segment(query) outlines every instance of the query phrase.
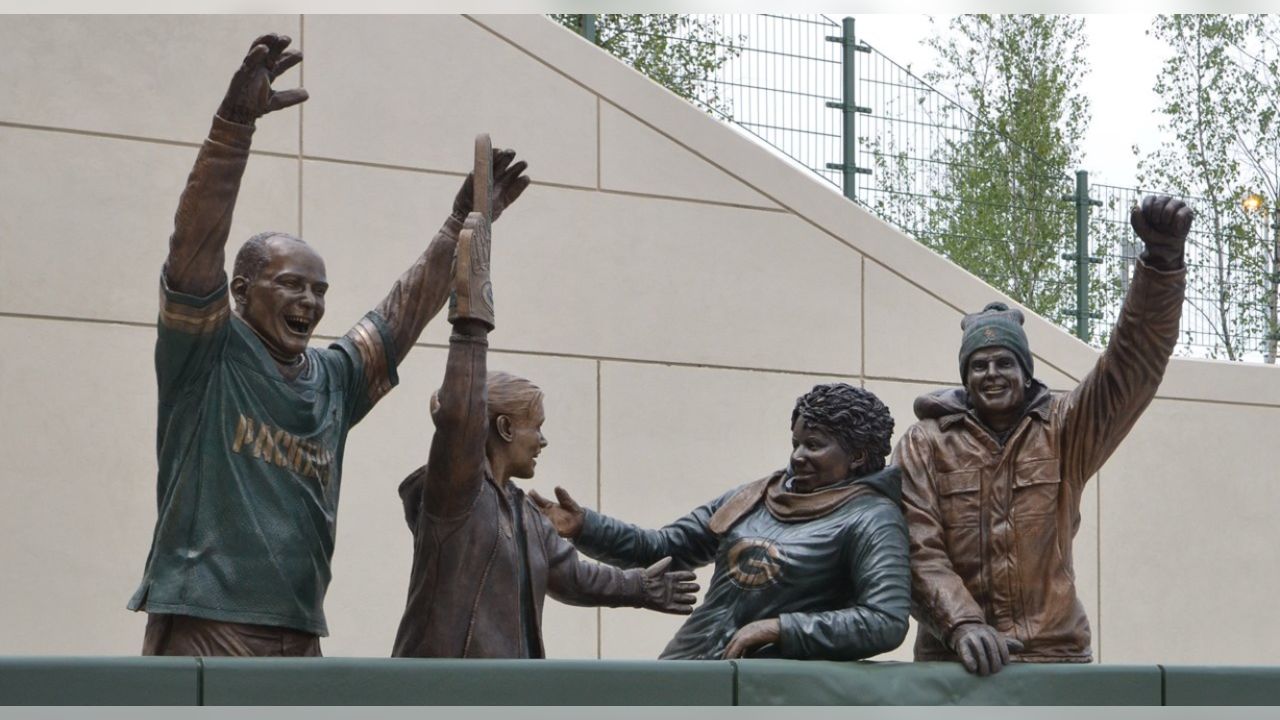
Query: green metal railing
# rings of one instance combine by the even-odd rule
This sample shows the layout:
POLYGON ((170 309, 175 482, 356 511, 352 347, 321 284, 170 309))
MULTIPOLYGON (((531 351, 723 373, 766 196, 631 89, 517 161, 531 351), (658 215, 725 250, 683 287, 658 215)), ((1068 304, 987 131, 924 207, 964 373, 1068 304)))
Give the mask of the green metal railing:
MULTIPOLYGON (((1150 191, 1089 183, 1087 173, 1047 161, 1022 147, 956 101, 857 37, 853 18, 836 21, 821 15, 692 15, 694 22, 711 22, 721 33, 713 40, 663 36, 664 42, 697 42, 711 47, 724 58, 714 71, 693 79, 692 102, 759 138, 764 144, 839 188, 845 196, 938 251, 1027 306, 1095 345, 1102 345, 1115 321, 1140 245, 1128 224, 1128 209, 1150 191), (957 192, 956 177, 967 175, 1004 188, 996 200, 974 192, 957 192)), ((1216 199, 1183 197, 1199 214, 1187 248, 1188 290, 1178 354, 1275 362, 1278 331, 1276 300, 1280 277, 1280 206, 1273 216, 1245 214, 1236 198, 1216 199)), ((596 33, 595 16, 583 16, 578 26, 584 33, 596 33)))

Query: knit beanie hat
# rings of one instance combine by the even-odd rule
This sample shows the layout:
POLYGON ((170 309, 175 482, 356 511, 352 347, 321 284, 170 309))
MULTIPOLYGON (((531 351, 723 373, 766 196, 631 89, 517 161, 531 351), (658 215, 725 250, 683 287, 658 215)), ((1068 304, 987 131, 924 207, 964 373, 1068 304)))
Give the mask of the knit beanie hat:
POLYGON ((967 315, 961 321, 963 335, 959 356, 959 365, 962 384, 964 384, 968 359, 977 350, 989 347, 1004 347, 1013 352, 1029 380, 1033 375, 1033 362, 1027 337, 1023 329, 1024 316, 1019 309, 1011 309, 1004 302, 991 302, 981 312, 967 315))

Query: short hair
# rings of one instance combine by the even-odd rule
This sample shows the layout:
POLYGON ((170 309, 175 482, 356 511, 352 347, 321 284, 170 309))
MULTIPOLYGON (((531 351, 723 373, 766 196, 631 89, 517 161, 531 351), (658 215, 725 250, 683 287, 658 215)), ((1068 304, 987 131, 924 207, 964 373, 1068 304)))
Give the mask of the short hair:
MULTIPOLYGON (((545 396, 539 387, 527 379, 502 371, 489 371, 486 376, 487 408, 488 423, 492 424, 500 414, 515 418, 527 418, 532 416, 533 409, 545 396)), ((436 390, 430 398, 430 412, 434 416, 440 405, 440 390, 436 390)))
POLYGON ((894 426, 894 421, 888 408, 870 391, 843 383, 817 385, 809 392, 797 399, 791 418, 791 426, 800 418, 831 434, 846 452, 853 453, 864 449, 867 453, 867 460, 862 469, 862 476, 885 468, 885 459, 891 451, 890 441, 894 426))
POLYGON ((260 272, 265 268, 269 261, 268 239, 275 237, 280 237, 306 245, 308 244, 300 238, 280 231, 267 231, 253 236, 246 241, 237 252, 233 267, 233 277, 244 277, 251 281, 255 280, 260 272))

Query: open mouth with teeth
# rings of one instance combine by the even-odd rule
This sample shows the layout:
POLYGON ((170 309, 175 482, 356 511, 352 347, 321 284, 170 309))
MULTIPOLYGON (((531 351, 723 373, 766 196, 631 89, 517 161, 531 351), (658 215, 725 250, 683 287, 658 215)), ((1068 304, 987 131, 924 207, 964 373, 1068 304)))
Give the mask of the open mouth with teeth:
POLYGON ((300 335, 309 335, 313 324, 309 318, 303 316, 291 315, 284 315, 285 323, 291 332, 300 335))

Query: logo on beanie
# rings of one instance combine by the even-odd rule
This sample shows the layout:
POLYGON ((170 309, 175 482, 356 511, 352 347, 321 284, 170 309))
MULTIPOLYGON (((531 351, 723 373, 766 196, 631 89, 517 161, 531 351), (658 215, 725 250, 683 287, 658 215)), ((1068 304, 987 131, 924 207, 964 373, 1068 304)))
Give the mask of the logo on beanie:
POLYGON ((995 340, 997 336, 995 329, 990 327, 988 327, 983 330, 983 335, 986 340, 991 341, 995 340))
POLYGON ((772 584, 779 579, 782 569, 783 555, 774 541, 761 538, 744 538, 735 543, 728 553, 728 571, 731 581, 738 586, 748 589, 757 588, 772 584))

